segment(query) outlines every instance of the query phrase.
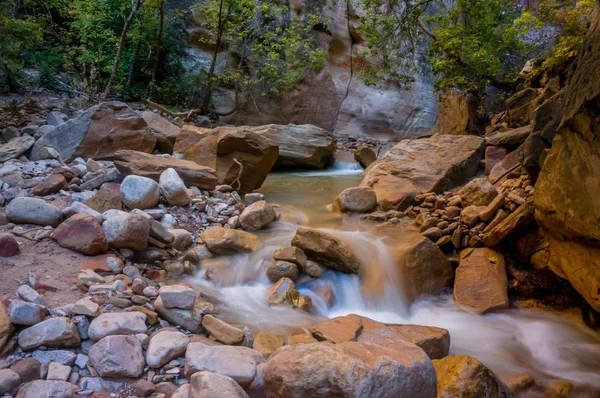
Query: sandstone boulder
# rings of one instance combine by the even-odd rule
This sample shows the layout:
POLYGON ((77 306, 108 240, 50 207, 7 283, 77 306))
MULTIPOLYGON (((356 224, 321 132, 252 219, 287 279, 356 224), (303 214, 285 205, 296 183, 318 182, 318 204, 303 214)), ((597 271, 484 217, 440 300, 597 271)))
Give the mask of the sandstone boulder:
POLYGON ((56 227, 62 221, 62 212, 53 205, 48 203, 41 199, 26 197, 17 197, 10 202, 6 208, 6 216, 10 222, 24 224, 32 224, 44 226, 51 226, 56 227))
POLYGON ((250 231, 254 231, 262 229, 275 220, 276 216, 275 212, 271 206, 265 201, 258 201, 249 206, 244 209, 239 218, 240 224, 244 230, 250 231))
POLYGON ((244 127, 222 127, 212 130, 197 128, 193 126, 184 126, 174 146, 174 151, 182 153, 186 159, 216 170, 219 184, 231 185, 239 192, 243 193, 250 192, 260 187, 266 178, 269 172, 277 160, 279 151, 277 144, 273 141, 244 127))
POLYGON ((267 301, 269 305, 278 305, 290 300, 289 294, 295 289, 295 285, 291 278, 283 277, 275 283, 269 289, 267 293, 267 301))
POLYGON ((245 253, 257 250, 261 244, 259 238, 252 234, 244 231, 219 227, 211 227, 201 233, 201 237, 211 252, 222 254, 223 253, 245 253))
POLYGON ((11 303, 8 309, 11 323, 18 325, 25 325, 27 326, 34 325, 43 321, 46 315, 47 311, 46 307, 37 304, 15 299, 11 303))
POLYGON ((102 185, 96 194, 92 197, 83 202, 83 204, 102 214, 107 211, 113 209, 118 210, 122 210, 123 206, 120 195, 120 185, 113 183, 107 183, 102 185))
POLYGON ((300 270, 304 270, 306 266, 307 262, 307 258, 305 253, 300 249, 293 246, 278 249, 274 252, 273 257, 275 260, 282 261, 290 262, 296 264, 300 270))
POLYGON ((415 195, 427 192, 434 192, 439 193, 459 185, 477 173, 480 161, 484 153, 484 142, 482 138, 474 136, 464 136, 444 135, 425 139, 401 141, 369 167, 361 185, 372 188, 376 193, 379 204, 386 210, 392 209, 403 210, 413 204, 415 195))
POLYGON ((438 397, 485 398, 512 398, 513 394, 503 382, 487 367, 476 359, 472 357, 464 355, 453 355, 445 358, 432 361, 437 373, 437 381, 438 397))
POLYGON ((485 178, 476 178, 471 181, 460 190, 459 194, 465 207, 473 205, 476 206, 488 206, 498 194, 496 188, 485 178))
POLYGON ((189 337, 182 333, 174 330, 167 330, 161 331, 151 337, 148 346, 146 354, 146 362, 149 367, 154 368, 160 368, 172 360, 178 357, 183 356, 189 343, 189 337))
POLYGON ((283 338, 277 335, 270 333, 260 332, 255 336, 252 348, 256 350, 262 354, 266 358, 270 357, 273 353, 283 346, 285 342, 283 338))
POLYGON ((173 147, 176 139, 180 132, 180 128, 154 112, 146 111, 141 113, 141 116, 147 124, 151 134, 156 140, 156 149, 162 153, 169 154, 173 152, 173 147))
POLYGON ((297 167, 311 169, 325 169, 332 161, 336 146, 335 141, 328 131, 313 125, 272 125, 252 127, 252 131, 270 139, 279 145, 279 155, 277 159, 276 165, 288 167, 297 167))
POLYGON ((299 228, 296 233, 292 241, 292 245, 302 249, 307 256, 325 266, 332 269, 347 273, 358 273, 360 266, 360 262, 347 245, 343 242, 328 233, 316 229, 304 228, 299 228))
POLYGON ((57 174, 52 174, 43 181, 37 185, 32 189, 32 193, 37 196, 44 196, 57 193, 62 190, 66 189, 68 185, 67 181, 63 175, 57 174))
POLYGON ((318 343, 296 345, 283 347, 270 357, 263 369, 264 386, 267 396, 304 397, 330 397, 336 395, 348 397, 411 397, 434 398, 436 394, 436 379, 435 370, 430 360, 422 350, 414 345, 400 340, 393 349, 369 343, 349 342, 334 345, 318 343))
POLYGON ((248 398, 248 394, 231 378, 217 373, 203 371, 193 374, 190 380, 190 385, 188 394, 181 398, 218 398, 222 397, 235 398, 248 398))
POLYGON ((447 91, 440 95, 439 102, 437 123, 429 134, 450 135, 483 135, 485 122, 483 116, 479 114, 478 110, 479 102, 476 97, 470 94, 460 94, 454 91, 447 91))
POLYGON ((244 338, 244 332, 241 330, 207 313, 202 320, 202 325, 206 331, 207 331, 220 342, 227 345, 236 345, 241 344, 244 338))
POLYGON ((42 148, 47 147, 54 148, 65 161, 70 161, 78 157, 95 159, 112 154, 118 150, 127 149, 150 153, 154 149, 156 142, 143 118, 125 104, 121 102, 104 102, 89 109, 81 115, 59 126, 39 139, 32 148, 31 160, 39 160, 42 148))
POLYGON ((355 187, 353 188, 348 188, 341 192, 335 200, 333 205, 334 209, 344 212, 366 213, 375 209, 377 205, 377 197, 374 191, 367 187, 355 187))
POLYGON ((529 125, 523 127, 495 133, 487 137, 487 145, 507 148, 513 150, 517 148, 528 138, 532 131, 532 127, 529 125))
POLYGON ((101 340, 92 346, 89 351, 89 359, 92 366, 102 378, 116 378, 120 377, 133 378, 138 378, 142 376, 145 364, 141 345, 137 338, 130 336, 115 335, 106 337, 101 340))
POLYGON ((170 286, 164 286, 159 289, 159 294, 165 307, 169 308, 192 309, 194 306, 196 295, 195 291, 191 288, 187 286, 181 285, 172 285, 170 286))
POLYGON ((286 277, 292 280, 296 280, 299 272, 297 264, 285 261, 275 261, 267 267, 266 274, 269 280, 273 283, 275 283, 282 278, 286 277))
POLYGON ((368 146, 362 145, 354 151, 354 159, 362 165, 366 170, 371 164, 377 160, 377 156, 372 148, 368 146))
POLYGON ((115 210, 105 214, 109 215, 105 220, 102 225, 106 238, 110 246, 117 248, 123 248, 135 250, 145 250, 148 245, 148 240, 150 233, 150 227, 147 219, 142 215, 115 210))
POLYGON ((454 300, 459 305, 480 314, 499 309, 503 309, 509 306, 506 270, 503 254, 487 248, 470 248, 462 251, 460 257, 460 264, 456 271, 456 276, 454 286, 454 300))
POLYGON ((60 246, 65 247, 83 254, 90 255, 96 255, 104 253, 108 250, 108 245, 103 228, 93 216, 85 214, 75 214, 60 224, 52 234, 52 239, 56 241, 60 246))
POLYGON ((187 186, 194 186, 201 189, 212 190, 217 185, 217 180, 214 169, 200 165, 192 161, 178 159, 173 157, 168 158, 130 150, 124 150, 105 156, 105 159, 114 161, 115 166, 123 175, 136 175, 150 178, 159 182, 160 175, 166 170, 170 168, 174 169, 187 186))
POLYGON ((509 125, 515 127, 524 126, 529 124, 531 114, 535 101, 541 93, 541 89, 531 88, 526 88, 514 94, 505 101, 505 105, 507 110, 507 117, 509 125))
POLYGON ((488 176, 489 183, 495 184, 503 177, 520 166, 519 159, 519 151, 514 151, 506 155, 502 160, 497 162, 491 170, 488 176))
POLYGON ((90 324, 88 331, 89 337, 94 340, 98 341, 108 336, 117 335, 133 335, 147 332, 146 320, 147 316, 143 312, 133 311, 135 312, 104 313, 94 319, 90 324))
POLYGON ((508 151, 506 148, 490 146, 487 146, 485 152, 485 176, 490 175, 491 171, 496 164, 504 159, 508 153, 508 151))

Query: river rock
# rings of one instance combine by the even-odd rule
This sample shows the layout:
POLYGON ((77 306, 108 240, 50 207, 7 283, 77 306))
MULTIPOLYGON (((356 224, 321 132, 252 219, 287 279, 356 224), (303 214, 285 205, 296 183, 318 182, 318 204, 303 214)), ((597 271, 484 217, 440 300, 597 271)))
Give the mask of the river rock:
POLYGON ((366 213, 375 209, 377 205, 377 197, 374 191, 367 187, 355 187, 351 188, 348 188, 341 192, 335 200, 333 204, 334 208, 342 212, 347 212, 366 213))
POLYGON ((532 131, 532 127, 529 125, 522 127, 501 132, 495 133, 487 137, 487 145, 507 148, 510 149, 515 149, 519 147, 528 137, 532 131))
POLYGON ((460 305, 480 314, 498 309, 509 308, 506 268, 502 254, 487 248, 479 248, 477 249, 466 249, 461 252, 460 259, 460 264, 456 271, 456 276, 454 286, 454 300, 460 305))
POLYGON ((171 242, 171 246, 176 249, 183 252, 191 246, 194 242, 194 238, 192 234, 188 231, 184 229, 171 229, 170 232, 174 238, 173 242, 171 242))
POLYGON ((279 155, 277 159, 276 165, 287 167, 296 167, 310 169, 325 169, 332 161, 336 147, 335 140, 328 131, 313 125, 297 125, 293 124, 285 125, 272 125, 259 126, 251 128, 251 130, 276 142, 279 147, 279 155))
POLYGON ((181 398, 218 398, 222 397, 235 398, 248 398, 248 396, 236 381, 229 377, 216 373, 204 371, 195 373, 190 379, 190 382, 187 394, 183 393, 182 394, 181 398))
POLYGON ((169 286, 164 286, 159 289, 159 294, 165 307, 168 308, 193 309, 196 295, 195 291, 191 288, 183 285, 173 285, 169 286))
POLYGON ((20 249, 19 244, 14 235, 6 233, 2 233, 4 234, 0 234, 0 257, 12 257, 17 255, 20 253, 20 249))
POLYGON ((243 331, 213 316, 209 314, 203 317, 202 322, 202 326, 213 336, 219 341, 227 345, 236 345, 241 344, 244 338, 244 334, 243 331))
POLYGON ((21 384, 21 380, 19 375, 11 369, 0 369, 0 394, 4 394, 9 393, 15 388, 21 384))
POLYGON ((56 241, 60 246, 70 249, 83 254, 92 256, 104 253, 108 250, 108 243, 103 228, 93 216, 85 214, 75 214, 60 224, 52 234, 52 239, 56 241))
POLYGON ((156 140, 152 135, 144 119, 124 103, 116 102, 104 102, 89 109, 79 116, 59 126, 39 139, 32 148, 31 160, 40 160, 40 150, 45 147, 50 147, 56 149, 65 161, 70 161, 78 157, 98 159, 111 154, 120 149, 128 149, 151 153, 156 144, 156 140))
POLYGON ((180 178, 175 169, 171 168, 167 168, 160 176, 159 181, 159 185, 168 203, 173 206, 186 206, 190 204, 191 199, 183 180, 180 178))
POLYGON ((47 365, 53 362, 57 363, 62 365, 71 366, 76 362, 77 356, 74 352, 66 350, 49 350, 45 351, 37 350, 32 353, 32 358, 33 358, 43 365, 47 365))
POLYGON ((471 181, 460 190, 459 194, 465 207, 473 205, 476 206, 488 206, 498 194, 496 188, 485 178, 478 178, 471 181))
POLYGON ((27 326, 34 325, 43 321, 47 312, 46 308, 37 304, 15 299, 11 303, 8 309, 11 323, 18 325, 25 325, 27 326))
POLYGON ((107 160, 112 160, 119 172, 125 175, 136 175, 150 178, 158 182, 161 174, 166 170, 170 168, 175 170, 186 186, 194 186, 201 189, 210 190, 214 189, 217 183, 216 171, 212 168, 203 166, 192 161, 178 159, 174 157, 168 158, 135 151, 123 150, 106 157, 107 160))
POLYGON ((77 327, 74 322, 67 318, 63 317, 54 317, 39 323, 24 330, 18 335, 18 343, 21 348, 26 351, 35 349, 41 346, 52 347, 77 347, 81 342, 77 327))
POLYGON ((146 354, 146 364, 152 368, 160 368, 172 360, 184 354, 189 343, 189 337, 179 331, 166 330, 164 331, 160 331, 150 338, 146 354))
POLYGON ((17 290, 17 294, 22 300, 42 305, 46 305, 44 300, 39 293, 28 285, 21 285, 17 290))
POLYGON ((495 165, 506 157, 508 153, 508 151, 506 148, 490 146, 487 146, 485 152, 485 175, 488 176, 495 165))
POLYGON ((48 372, 46 378, 48 380, 59 380, 66 381, 69 379, 72 370, 70 366, 66 366, 55 362, 49 363, 48 372))
POLYGON ((217 227, 211 227, 201 233, 201 237, 210 251, 218 254, 237 253, 245 253, 257 250, 261 245, 259 238, 252 234, 247 232, 227 228, 217 227))
POLYGON ((91 347, 89 351, 89 359, 92 366, 98 373, 101 377, 112 378, 123 377, 138 378, 143 375, 144 367, 144 358, 142 352, 142 347, 139 341, 135 337, 131 336, 114 335, 103 338, 91 347))
POLYGON ((156 149, 162 153, 172 154, 173 148, 176 139, 180 132, 180 128, 158 114, 150 111, 144 111, 140 116, 144 119, 148 126, 152 135, 156 140, 156 149))
POLYGON ((443 397, 504 398, 512 398, 513 394, 503 382, 487 367, 476 359, 466 355, 453 355, 445 358, 433 361, 437 376, 438 396, 443 397))
POLYGON ((297 265, 293 263, 285 261, 274 261, 267 267, 266 274, 269 280, 273 283, 275 283, 282 278, 286 277, 292 280, 296 279, 299 273, 297 265))
POLYGON ((101 340, 107 336, 116 335, 133 335, 141 333, 146 333, 147 329, 146 322, 146 315, 141 312, 133 311, 135 312, 107 313, 103 313, 91 322, 88 332, 90 338, 97 341, 101 340))
POLYGON ((461 184, 467 179, 476 174, 484 151, 484 142, 482 138, 474 136, 443 135, 435 137, 416 140, 405 140, 400 142, 370 166, 361 184, 374 190, 380 205, 386 210, 394 209, 403 210, 414 203, 414 197, 419 194, 427 192, 433 192, 440 193, 461 184))
POLYGON ((65 218, 69 218, 76 214, 85 214, 94 217, 99 224, 103 223, 103 218, 101 213, 80 202, 72 202, 71 206, 67 207, 62 211, 65 218))
POLYGON ((252 349, 256 350, 262 354, 265 358, 269 358, 273 353, 283 346, 285 343, 283 338, 277 335, 271 333, 259 332, 254 339, 252 349))
POLYGON ((239 218, 240 224, 244 230, 250 231, 254 231, 262 229, 275 220, 276 216, 275 212, 267 202, 263 201, 259 201, 249 206, 244 209, 239 218))
POLYGON ((62 214, 59 209, 39 198, 23 197, 17 197, 10 202, 6 208, 6 215, 9 221, 18 224, 32 224, 44 226, 51 226, 56 227, 62 221, 62 214))
POLYGON ((38 184, 32 189, 32 193, 37 196, 44 196, 56 193, 67 188, 68 184, 64 176, 59 174, 53 174, 48 176, 45 180, 38 184))
POLYGON ((493 219, 496 214, 498 210, 502 209, 505 206, 506 202, 505 198, 503 194, 498 194, 494 199, 489 205, 479 213, 479 219, 485 222, 489 222, 493 219))
POLYGON ((28 383, 21 387, 17 396, 17 398, 73 398, 78 389, 76 385, 70 383, 65 381, 51 380, 37 380, 28 383))
POLYGON ((339 344, 349 341, 355 341, 362 330, 362 323, 360 317, 345 316, 343 317, 338 317, 319 323, 312 328, 312 333, 319 341, 327 341, 339 344))
POLYGON ((365 145, 361 145, 355 150, 354 155, 354 159, 362 165, 366 169, 373 163, 377 160, 377 155, 371 147, 365 145))
POLYGON ((600 6, 597 1, 584 46, 585 50, 579 54, 575 68, 569 80, 564 102, 564 114, 561 124, 548 155, 543 163, 539 178, 535 186, 535 217, 547 236, 550 250, 549 268, 558 275, 569 280, 574 287, 596 311, 600 311, 600 251, 598 242, 600 241, 600 203, 595 199, 600 193, 600 145, 597 138, 600 134, 600 125, 597 121, 597 100, 600 94, 600 6))
POLYGON ((292 241, 292 245, 301 248, 309 258, 313 259, 322 265, 335 270, 347 273, 358 273, 360 266, 358 258, 354 255, 346 244, 328 233, 319 230, 307 228, 299 228, 296 233, 292 241))
POLYGON ((10 321, 9 315, 4 305, 0 301, 0 356, 3 356, 12 348, 11 337, 14 330, 14 327, 10 321))
POLYGON ((296 264, 300 270, 304 270, 307 263, 307 258, 305 253, 299 248, 292 246, 287 247, 278 249, 274 252, 273 257, 276 260, 290 262, 296 264))
POLYGON ((496 184, 500 179, 506 175, 512 170, 519 167, 519 151, 514 151, 506 155, 502 160, 497 162, 491 170, 487 178, 492 184, 496 184))
POLYGON ((13 365, 11 369, 18 374, 22 383, 28 383, 28 382, 40 379, 41 375, 41 366, 40 362, 33 358, 29 357, 18 361, 13 365))
POLYGON ((188 345, 185 360, 185 374, 189 379, 194 374, 198 372, 207 371, 220 374, 231 378, 237 382, 241 387, 246 388, 251 384, 255 377, 257 364, 264 362, 263 356, 257 351, 246 347, 224 346, 212 346, 201 343, 192 343, 188 345))
POLYGON ((0 146, 0 163, 5 162, 9 160, 18 158, 34 145, 35 139, 28 135, 22 135, 24 136, 15 137, 5 144, 0 146))
POLYGON ((120 195, 120 188, 118 184, 110 183, 105 183, 100 188, 96 194, 92 197, 83 202, 83 204, 102 214, 107 211, 113 209, 118 210, 122 210, 123 206, 120 195))
POLYGON ((267 293, 267 301, 269 305, 275 305, 284 303, 284 301, 288 300, 288 295, 291 291, 295 289, 295 285, 293 281, 287 277, 283 277, 272 286, 269 289, 267 293))
POLYGON ((267 396, 304 397, 329 397, 333 395, 360 397, 364 396, 375 397, 411 397, 434 398, 436 394, 436 375, 431 361, 421 349, 410 343, 399 341, 394 349, 385 348, 374 344, 353 342, 332 345, 319 343, 297 345, 283 347, 270 357, 263 369, 263 378, 267 396))
POLYGON ((145 250, 148 245, 148 241, 150 230, 149 224, 146 218, 140 214, 128 213, 116 210, 107 215, 102 225, 106 238, 110 246, 117 248, 130 249, 138 251, 145 250))
POLYGON ((216 170, 219 184, 231 185, 237 191, 241 193, 251 192, 261 186, 273 166, 277 160, 279 151, 277 143, 262 135, 252 131, 246 127, 235 127, 227 126, 219 127, 213 130, 198 128, 188 125, 183 127, 175 143, 174 151, 182 153, 186 159, 216 170), (243 164, 243 169, 238 165, 243 164))
POLYGON ((162 318, 173 324, 178 325, 187 330, 193 333, 201 333, 203 329, 202 326, 202 319, 206 309, 204 307, 201 300, 196 300, 193 310, 187 310, 172 308, 168 308, 164 305, 160 296, 154 301, 154 306, 157 313, 161 315, 162 318))
POLYGON ((132 209, 145 209, 155 207, 158 203, 160 195, 159 185, 153 180, 151 178, 129 175, 123 181, 120 186, 121 199, 126 206, 132 209))
POLYGON ((97 317, 100 313, 100 309, 98 304, 94 302, 91 298, 87 297, 82 299, 81 299, 76 302, 71 306, 70 310, 72 314, 76 315, 80 315, 92 317, 97 317))

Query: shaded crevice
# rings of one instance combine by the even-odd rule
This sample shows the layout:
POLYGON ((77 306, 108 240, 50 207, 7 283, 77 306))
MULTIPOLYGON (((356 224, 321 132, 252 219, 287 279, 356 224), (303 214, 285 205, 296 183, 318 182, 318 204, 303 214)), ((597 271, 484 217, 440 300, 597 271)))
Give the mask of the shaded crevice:
POLYGON ((347 24, 348 36, 350 40, 350 62, 349 60, 350 68, 350 74, 346 88, 344 96, 340 102, 335 116, 334 123, 332 129, 332 133, 335 133, 337 126, 338 121, 342 106, 349 95, 350 88, 353 78, 354 68, 353 61, 353 54, 354 40, 351 33, 350 20, 350 1, 346 1, 346 14, 347 24))

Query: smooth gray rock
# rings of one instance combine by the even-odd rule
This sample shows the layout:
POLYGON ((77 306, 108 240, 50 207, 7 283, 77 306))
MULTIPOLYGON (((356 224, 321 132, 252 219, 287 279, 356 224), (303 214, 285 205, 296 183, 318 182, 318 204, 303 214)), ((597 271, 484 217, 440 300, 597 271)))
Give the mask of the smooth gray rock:
POLYGON ((191 198, 183 181, 174 168, 168 168, 160 175, 159 182, 160 188, 169 204, 173 206, 186 206, 190 204, 191 198))
POLYGON ((139 378, 143 373, 145 363, 140 342, 134 336, 128 336, 117 335, 105 337, 92 347, 89 352, 89 359, 92 366, 98 373, 102 377, 112 378, 123 377, 139 378))
POLYGON ((63 317, 54 317, 39 323, 24 330, 18 335, 18 344, 24 350, 31 350, 41 346, 52 347, 77 347, 81 342, 77 327, 70 319, 63 317))
POLYGON ((57 111, 53 111, 51 112, 50 112, 47 118, 46 123, 53 126, 58 126, 66 122, 68 119, 67 115, 63 113, 57 111))
POLYGON ((32 357, 42 364, 48 364, 54 362, 64 365, 71 366, 75 363, 77 356, 74 352, 66 350, 49 350, 45 351, 37 350, 32 353, 32 357))
POLYGON ((188 344, 189 344, 189 337, 180 332, 172 330, 167 330, 159 332, 152 337, 149 342, 146 354, 146 364, 152 368, 160 368, 172 360, 180 356, 184 355, 188 344))
POLYGON ((88 332, 90 338, 97 341, 111 335, 132 335, 140 333, 146 333, 147 330, 146 321, 147 316, 141 312, 133 311, 135 312, 107 313, 103 313, 91 322, 88 332))
POLYGON ((43 321, 47 312, 47 308, 37 304, 15 299, 13 300, 8 308, 11 323, 18 325, 24 325, 28 326, 36 324, 43 321))
POLYGON ((17 158, 23 154, 30 148, 34 145, 35 139, 28 135, 22 135, 24 136, 15 137, 5 144, 0 146, 0 162, 5 162, 9 160, 17 158))
POLYGON ((121 199, 126 206, 132 209, 146 209, 154 207, 158 204, 160 195, 159 184, 150 178, 132 175, 128 175, 122 182, 120 188, 121 199))
POLYGON ((62 221, 62 214, 59 209, 39 198, 19 197, 11 201, 6 208, 6 215, 10 222, 21 224, 32 224, 44 226, 51 226, 56 227, 62 221))

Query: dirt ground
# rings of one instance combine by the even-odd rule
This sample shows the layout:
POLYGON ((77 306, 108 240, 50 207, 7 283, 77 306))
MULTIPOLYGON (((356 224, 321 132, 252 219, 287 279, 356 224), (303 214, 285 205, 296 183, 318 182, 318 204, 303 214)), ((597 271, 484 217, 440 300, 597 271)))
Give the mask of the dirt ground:
POLYGON ((54 242, 48 239, 37 242, 17 237, 20 245, 20 254, 10 258, 0 258, 0 300, 16 299, 16 290, 20 286, 19 281, 27 282, 29 271, 36 275, 38 284, 49 285, 57 290, 47 289, 42 294, 50 308, 58 307, 75 301, 84 295, 79 289, 75 289, 78 274, 85 261, 94 258, 79 254, 68 249, 63 248, 54 242))

